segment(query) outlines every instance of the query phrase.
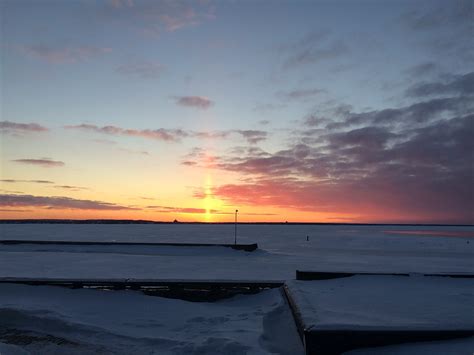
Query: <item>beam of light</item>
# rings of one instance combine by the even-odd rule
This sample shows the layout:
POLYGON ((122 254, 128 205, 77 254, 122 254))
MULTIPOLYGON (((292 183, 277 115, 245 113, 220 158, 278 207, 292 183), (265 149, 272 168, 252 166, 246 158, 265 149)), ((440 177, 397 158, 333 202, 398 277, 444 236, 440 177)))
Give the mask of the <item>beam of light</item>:
POLYGON ((205 186, 204 191, 205 191, 204 206, 206 212, 205 213, 205 219, 207 222, 211 221, 212 217, 212 215, 211 211, 213 206, 212 189, 212 178, 210 173, 207 173, 205 182, 205 186))

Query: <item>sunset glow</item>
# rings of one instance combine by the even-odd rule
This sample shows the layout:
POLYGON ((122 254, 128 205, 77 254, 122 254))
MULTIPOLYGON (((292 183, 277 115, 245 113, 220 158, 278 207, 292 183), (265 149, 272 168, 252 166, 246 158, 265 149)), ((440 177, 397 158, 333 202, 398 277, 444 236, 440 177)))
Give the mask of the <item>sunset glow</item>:
POLYGON ((46 218, 71 219, 139 219, 165 221, 233 222, 235 209, 239 209, 239 222, 373 222, 474 224, 473 164, 474 68, 472 1, 277 1, 180 1, 116 0, 54 1, 2 1, 0 208, 2 219, 46 218))

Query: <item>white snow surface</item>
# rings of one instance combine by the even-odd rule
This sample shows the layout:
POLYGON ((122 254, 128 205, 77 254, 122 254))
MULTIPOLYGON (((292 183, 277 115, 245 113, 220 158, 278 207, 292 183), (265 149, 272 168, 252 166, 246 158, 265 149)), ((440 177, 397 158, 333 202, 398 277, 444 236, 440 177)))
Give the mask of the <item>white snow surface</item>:
MULTIPOLYGON (((238 243, 259 243, 259 251, 246 252, 220 247, 27 245, 0 245, 0 277, 55 278, 108 278, 163 279, 294 280, 296 270, 357 272, 474 273, 474 227, 266 225, 238 225, 238 243)), ((300 354, 302 349, 290 312, 278 290, 270 290, 253 296, 240 296, 212 303, 198 303, 147 296, 134 291, 71 290, 57 287, 2 284, 0 288, 0 354, 82 354, 93 353, 116 354, 254 354, 267 353, 300 354)), ((431 277, 389 277, 358 276, 345 279, 323 281, 324 287, 300 289, 300 301, 314 307, 311 302, 318 301, 318 313, 313 313, 308 320, 326 327, 356 325, 362 328, 383 324, 390 327, 410 325, 429 329, 448 326, 472 328, 473 300, 472 280, 431 277)), ((153 225, 5 224, 0 224, 0 239, 196 243, 234 243, 233 225, 189 225, 183 224, 153 225)), ((464 351, 473 344, 462 340, 437 343, 410 344, 383 348, 378 353, 399 354, 430 353, 428 349, 455 349, 464 351)))
POLYGON ((159 297, 147 296, 135 291, 104 291, 88 289, 73 290, 59 287, 4 284, 0 286, 0 344, 0 351, 1 355, 30 353, 35 354, 89 354, 93 353, 108 354, 266 354, 270 353, 291 354, 301 354, 303 350, 290 312, 279 289, 268 290, 254 295, 237 295, 232 298, 211 303, 186 301, 159 297))
POLYGON ((310 281, 289 281, 287 285, 293 298, 298 306, 305 326, 310 329, 365 330, 402 330, 406 329, 421 330, 474 330, 474 281, 470 279, 424 276, 387 276, 359 275, 350 277, 337 279, 310 281))
MULTIPOLYGON (((238 225, 238 243, 259 243, 259 250, 252 253, 217 247, 212 248, 116 246, 74 246, 32 245, 0 246, 0 277, 121 278, 189 279, 280 280, 295 279, 295 270, 392 272, 447 273, 474 273, 474 227, 436 227, 325 225, 238 225)), ((0 239, 90 241, 106 241, 194 243, 234 243, 234 225, 210 225, 176 224, 141 225, 21 224, 0 224, 0 239)))

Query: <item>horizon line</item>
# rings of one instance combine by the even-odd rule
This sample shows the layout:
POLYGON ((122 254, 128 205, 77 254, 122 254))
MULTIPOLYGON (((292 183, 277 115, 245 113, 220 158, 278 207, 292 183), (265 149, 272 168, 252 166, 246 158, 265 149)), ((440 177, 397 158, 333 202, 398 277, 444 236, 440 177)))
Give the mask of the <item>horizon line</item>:
MULTIPOLYGON (((162 221, 135 219, 39 219, 32 218, 34 219, 0 219, 0 224, 24 224, 31 223, 58 224, 62 223, 69 224, 97 224, 101 223, 112 224, 184 224, 235 224, 235 222, 217 222, 195 221, 180 221, 176 220, 172 221, 162 221)), ((461 224, 439 223, 418 223, 388 222, 384 223, 370 222, 303 222, 293 221, 271 222, 245 221, 243 222, 237 222, 237 224, 250 224, 273 225, 352 225, 356 225, 407 226, 449 226, 470 227, 474 227, 474 224, 461 224)))

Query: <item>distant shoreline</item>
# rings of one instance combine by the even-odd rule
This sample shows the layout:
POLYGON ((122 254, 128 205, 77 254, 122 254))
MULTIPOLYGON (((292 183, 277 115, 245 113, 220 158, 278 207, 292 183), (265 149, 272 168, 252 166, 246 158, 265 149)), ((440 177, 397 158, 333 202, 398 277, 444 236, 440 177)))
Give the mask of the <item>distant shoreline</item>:
MULTIPOLYGON (((0 219, 0 224, 188 224, 221 225, 234 224, 234 222, 185 222, 138 220, 108 219, 44 219, 0 219)), ((441 226, 464 227, 473 227, 473 224, 441 224, 419 223, 347 223, 317 222, 238 222, 239 225, 339 225, 374 226, 441 226)))

